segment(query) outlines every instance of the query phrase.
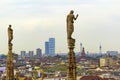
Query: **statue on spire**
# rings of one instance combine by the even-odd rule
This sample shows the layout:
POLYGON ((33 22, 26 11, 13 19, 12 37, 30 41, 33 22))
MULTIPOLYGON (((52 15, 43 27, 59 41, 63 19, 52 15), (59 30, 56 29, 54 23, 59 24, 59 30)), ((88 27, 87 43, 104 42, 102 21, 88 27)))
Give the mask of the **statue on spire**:
POLYGON ((12 30, 11 25, 9 25, 8 30, 8 43, 10 44, 13 38, 13 28, 12 30))
POLYGON ((74 46, 75 44, 75 39, 72 38, 72 34, 74 30, 74 20, 76 20, 78 16, 78 15, 77 13, 76 18, 73 13, 75 12, 72 10, 71 10, 69 14, 67 16, 67 21, 66 19, 67 25, 67 34, 68 46, 74 46))
POLYGON ((71 10, 69 14, 67 16, 67 38, 70 39, 74 39, 71 37, 74 30, 74 23, 73 25, 74 21, 75 20, 76 20, 78 16, 78 15, 77 13, 76 18, 73 13, 75 12, 72 10, 71 10))

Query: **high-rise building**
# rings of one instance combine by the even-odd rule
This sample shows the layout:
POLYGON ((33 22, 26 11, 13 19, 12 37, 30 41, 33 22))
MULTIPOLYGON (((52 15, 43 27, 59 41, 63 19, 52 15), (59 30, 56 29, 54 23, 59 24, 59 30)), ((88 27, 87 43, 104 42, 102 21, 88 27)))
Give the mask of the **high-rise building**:
POLYGON ((49 53, 49 42, 45 42, 45 55, 48 55, 49 53))
POLYGON ((55 38, 49 38, 49 41, 47 42, 45 42, 45 54, 47 55, 51 55, 51 56, 55 54, 55 38))
POLYGON ((55 38, 49 38, 49 53, 50 55, 54 55, 55 53, 55 38))
POLYGON ((39 47, 37 50, 36 48, 36 55, 37 57, 41 57, 42 55, 42 51, 39 47))
POLYGON ((29 57, 33 57, 34 55, 34 51, 29 51, 28 55, 29 57))
POLYGON ((25 58, 26 56, 26 51, 21 51, 21 58, 25 58))

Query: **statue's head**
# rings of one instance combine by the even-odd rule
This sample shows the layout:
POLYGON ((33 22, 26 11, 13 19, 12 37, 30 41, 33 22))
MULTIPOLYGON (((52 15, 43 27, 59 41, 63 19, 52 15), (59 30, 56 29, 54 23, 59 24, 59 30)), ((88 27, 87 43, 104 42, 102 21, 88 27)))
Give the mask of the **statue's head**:
POLYGON ((70 14, 73 14, 75 12, 72 10, 71 9, 70 14))
POLYGON ((11 24, 8 26, 11 27, 11 24))

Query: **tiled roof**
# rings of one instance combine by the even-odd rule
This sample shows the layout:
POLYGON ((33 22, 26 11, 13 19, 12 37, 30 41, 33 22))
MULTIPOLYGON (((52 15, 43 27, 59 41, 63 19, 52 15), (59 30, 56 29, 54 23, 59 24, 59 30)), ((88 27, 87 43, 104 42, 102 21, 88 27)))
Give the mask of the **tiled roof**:
POLYGON ((84 76, 79 79, 81 80, 103 80, 101 77, 97 76, 84 76))
POLYGON ((103 78, 103 80, 116 80, 113 78, 103 78))

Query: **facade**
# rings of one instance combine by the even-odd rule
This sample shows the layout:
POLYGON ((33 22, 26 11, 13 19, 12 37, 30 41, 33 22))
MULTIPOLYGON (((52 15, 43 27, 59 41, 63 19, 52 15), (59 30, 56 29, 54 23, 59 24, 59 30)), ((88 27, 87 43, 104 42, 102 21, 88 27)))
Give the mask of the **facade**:
POLYGON ((106 62, 105 58, 100 58, 100 67, 102 67, 106 66, 106 62))
POLYGON ((45 42, 45 53, 46 55, 50 55, 51 56, 55 54, 55 38, 49 38, 49 41, 45 42))
POLYGON ((37 57, 41 57, 42 55, 42 51, 39 47, 37 50, 36 48, 36 55, 37 57))
POLYGON ((26 56, 26 51, 21 51, 21 58, 25 58, 26 56))
POLYGON ((112 66, 114 61, 113 60, 112 56, 108 55, 109 56, 105 56, 101 58, 100 59, 100 67, 108 66, 112 66))

